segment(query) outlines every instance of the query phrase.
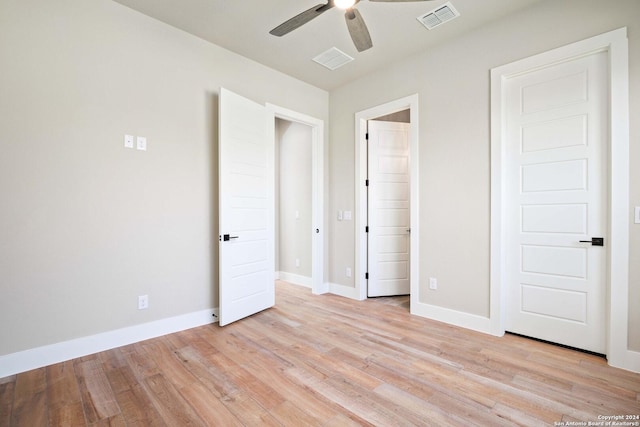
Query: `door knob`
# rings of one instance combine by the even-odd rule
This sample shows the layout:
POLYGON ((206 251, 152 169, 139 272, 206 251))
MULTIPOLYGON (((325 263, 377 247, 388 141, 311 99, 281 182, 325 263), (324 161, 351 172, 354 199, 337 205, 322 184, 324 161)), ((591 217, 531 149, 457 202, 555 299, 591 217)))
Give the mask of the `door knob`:
POLYGON ((584 243, 591 243, 593 247, 594 246, 604 246, 604 238, 600 237, 595 237, 590 240, 582 240, 579 242, 584 243))

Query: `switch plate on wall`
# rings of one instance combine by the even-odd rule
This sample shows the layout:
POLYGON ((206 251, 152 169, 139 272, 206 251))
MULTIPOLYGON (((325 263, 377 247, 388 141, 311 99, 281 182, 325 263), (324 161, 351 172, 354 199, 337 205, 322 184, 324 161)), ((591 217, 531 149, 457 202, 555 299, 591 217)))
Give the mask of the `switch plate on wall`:
POLYGON ((635 221, 633 221, 637 224, 640 224, 640 206, 636 206, 635 209, 635 221))
POLYGON ((352 212, 350 211, 344 211, 344 219, 345 221, 349 221, 352 220, 352 212))
POLYGON ((429 288, 432 290, 437 290, 437 279, 435 278, 430 278, 429 281, 429 288))
POLYGON ((125 135, 124 138, 124 147, 127 148, 133 148, 134 144, 134 136, 132 135, 125 135))

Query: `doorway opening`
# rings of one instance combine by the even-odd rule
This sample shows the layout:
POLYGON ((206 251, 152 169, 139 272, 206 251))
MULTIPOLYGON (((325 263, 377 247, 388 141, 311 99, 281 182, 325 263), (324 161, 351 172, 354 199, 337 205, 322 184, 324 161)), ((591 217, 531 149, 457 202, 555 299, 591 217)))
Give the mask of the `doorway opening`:
POLYGON ((413 293, 413 288, 417 290, 419 273, 418 252, 418 126, 418 95, 413 95, 356 113, 356 207, 355 224, 356 230, 355 297, 362 300, 372 296, 413 293), (403 132, 406 139, 396 144, 393 139, 403 132), (393 290, 400 281, 405 288, 393 290), (373 147, 371 138, 378 138, 373 147), (374 136, 372 131, 380 133, 374 136))
POLYGON ((312 128, 305 124, 282 119, 275 117, 276 144, 275 167, 276 176, 275 195, 275 245, 276 280, 283 280, 294 284, 311 288, 312 284, 312 204, 311 194, 312 186, 311 164, 312 158, 312 128))
POLYGON ((268 103, 267 108, 272 114, 273 119, 270 134, 274 139, 275 154, 276 208, 275 217, 276 249, 274 269, 276 278, 310 288, 315 295, 329 292, 324 280, 324 171, 324 121, 268 103))

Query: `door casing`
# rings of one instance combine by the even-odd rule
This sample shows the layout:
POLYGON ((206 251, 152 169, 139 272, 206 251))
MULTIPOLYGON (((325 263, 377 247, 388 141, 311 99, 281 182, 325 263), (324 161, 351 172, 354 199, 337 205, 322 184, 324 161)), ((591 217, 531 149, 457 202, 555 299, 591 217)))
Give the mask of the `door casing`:
POLYGON ((419 179, 419 158, 418 145, 419 137, 418 133, 419 127, 418 94, 414 94, 356 113, 355 122, 355 184, 356 192, 354 221, 356 238, 355 265, 354 270, 355 288, 342 287, 339 289, 332 287, 331 291, 354 299, 363 300, 367 298, 367 282, 365 276, 367 269, 367 237, 365 229, 367 222, 367 189, 366 185, 368 156, 366 146, 367 121, 385 115, 408 109, 410 110, 410 130, 409 134, 410 152, 410 198, 411 202, 410 217, 410 269, 411 307, 414 308, 413 297, 418 295, 419 261, 419 246, 418 242, 419 234, 419 205, 418 201, 419 193, 418 183, 419 179))
POLYGON ((629 227, 629 125, 628 42, 625 27, 499 67, 491 69, 491 216, 490 329, 490 333, 500 336, 505 333, 505 311, 507 286, 502 283, 505 276, 506 234, 504 217, 507 204, 504 181, 506 167, 505 156, 504 85, 509 78, 532 70, 597 52, 607 52, 609 64, 610 121, 609 138, 609 175, 608 180, 609 202, 607 207, 609 244, 607 248, 608 252, 607 293, 608 322, 607 327, 607 357, 610 365, 640 372, 640 353, 628 351, 629 227))

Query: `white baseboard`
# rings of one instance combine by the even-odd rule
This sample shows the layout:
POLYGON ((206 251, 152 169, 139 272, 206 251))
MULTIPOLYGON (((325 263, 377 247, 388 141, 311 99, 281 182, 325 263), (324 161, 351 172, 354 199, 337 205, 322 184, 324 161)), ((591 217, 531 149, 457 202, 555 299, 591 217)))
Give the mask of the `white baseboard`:
POLYGON ((362 300, 362 299, 357 288, 338 284, 333 283, 329 283, 329 292, 337 295, 352 299, 358 300, 362 300))
POLYGON ((43 367, 107 350, 196 327, 216 322, 218 321, 218 308, 204 310, 111 331, 27 350, 0 356, 0 378, 43 367))
POLYGON ((640 352, 630 350, 618 352, 622 354, 615 357, 611 357, 611 355, 608 355, 607 360, 610 366, 638 373, 640 373, 640 352))
POLYGON ((280 271, 276 273, 276 277, 280 280, 288 282, 297 285, 306 287, 311 289, 313 282, 311 277, 305 276, 287 272, 280 271))
POLYGON ((491 335, 495 335, 491 326, 490 318, 432 305, 424 303, 417 303, 411 302, 411 313, 420 316, 434 320, 491 335))

